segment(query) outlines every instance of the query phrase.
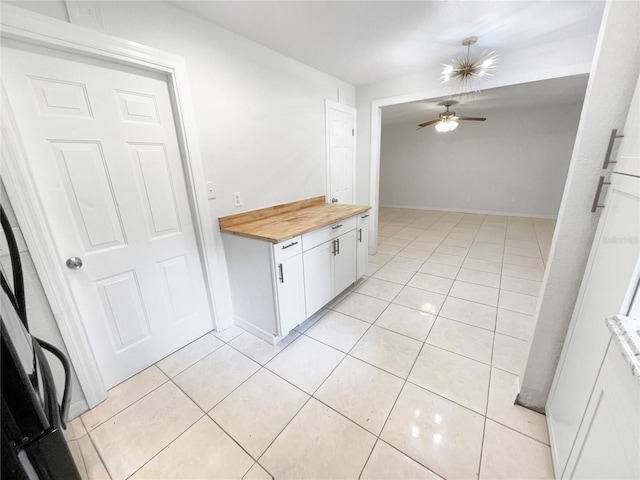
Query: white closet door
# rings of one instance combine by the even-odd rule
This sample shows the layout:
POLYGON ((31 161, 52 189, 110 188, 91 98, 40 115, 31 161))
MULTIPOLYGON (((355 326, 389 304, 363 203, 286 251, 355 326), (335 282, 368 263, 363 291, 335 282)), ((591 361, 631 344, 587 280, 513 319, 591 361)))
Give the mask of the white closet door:
POLYGON ((328 193, 328 201, 333 203, 348 204, 355 203, 354 181, 355 175, 355 132, 356 112, 354 108, 332 102, 327 101, 326 113, 327 133, 328 193))
POLYGON ((111 387, 210 330, 212 323, 190 208, 168 86, 163 76, 131 68, 39 47, 7 41, 3 43, 3 86, 6 90, 25 148, 30 168, 55 240, 61 266, 69 257, 78 257, 84 265, 76 270, 65 268, 66 276, 81 315, 106 387, 111 387))

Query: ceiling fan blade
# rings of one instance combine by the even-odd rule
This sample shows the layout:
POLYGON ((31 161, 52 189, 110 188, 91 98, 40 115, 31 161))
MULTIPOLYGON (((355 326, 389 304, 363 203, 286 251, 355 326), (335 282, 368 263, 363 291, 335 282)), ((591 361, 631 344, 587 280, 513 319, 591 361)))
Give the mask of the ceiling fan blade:
POLYGON ((434 124, 440 122, 440 119, 436 119, 434 120, 419 124, 418 126, 421 128, 434 124))
POLYGON ((487 118, 479 117, 458 117, 457 120, 461 120, 478 121, 485 121, 486 119, 487 118))

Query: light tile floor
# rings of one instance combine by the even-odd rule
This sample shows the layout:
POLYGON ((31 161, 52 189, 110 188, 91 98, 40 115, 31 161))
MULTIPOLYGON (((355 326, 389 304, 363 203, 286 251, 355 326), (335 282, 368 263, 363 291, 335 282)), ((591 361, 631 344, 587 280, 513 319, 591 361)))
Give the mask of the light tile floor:
POLYGON ((237 327, 208 334, 111 390, 107 401, 72 422, 66 436, 85 478, 94 479, 225 479, 312 478, 337 479, 464 478, 496 479, 553 478, 545 417, 513 404, 533 325, 533 316, 555 223, 551 220, 381 208, 378 253, 372 257, 367 276, 273 347, 237 327))

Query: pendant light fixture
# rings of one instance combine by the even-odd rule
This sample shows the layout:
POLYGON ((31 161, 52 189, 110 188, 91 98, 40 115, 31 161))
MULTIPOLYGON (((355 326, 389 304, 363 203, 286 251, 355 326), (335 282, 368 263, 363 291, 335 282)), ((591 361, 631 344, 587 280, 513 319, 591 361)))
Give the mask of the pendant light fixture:
POLYGON ((479 83, 487 77, 492 76, 496 68, 498 55, 493 51, 489 52, 486 50, 479 54, 472 55, 470 51, 471 47, 478 41, 476 36, 463 39, 462 45, 467 47, 467 51, 465 55, 452 59, 450 64, 443 64, 442 75, 441 74, 442 83, 450 82, 454 82, 454 90, 452 95, 479 92, 479 83))

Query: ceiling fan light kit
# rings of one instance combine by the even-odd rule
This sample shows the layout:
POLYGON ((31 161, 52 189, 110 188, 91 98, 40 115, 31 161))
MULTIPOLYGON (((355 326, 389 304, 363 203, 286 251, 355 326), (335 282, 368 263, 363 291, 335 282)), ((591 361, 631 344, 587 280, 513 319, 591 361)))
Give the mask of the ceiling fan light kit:
POLYGON ((467 47, 467 52, 462 56, 451 60, 451 64, 443 64, 441 79, 443 83, 451 81, 455 84, 452 95, 479 92, 479 82, 487 77, 492 76, 497 66, 498 55, 493 51, 486 50, 479 54, 472 55, 470 51, 471 46, 477 42, 477 37, 470 37, 463 40, 462 45, 467 47))
POLYGON ((439 132, 443 133, 455 130, 458 126, 458 122, 454 120, 448 120, 444 121, 440 121, 435 125, 435 129, 439 132))
POLYGON ((458 126, 460 121, 484 121, 487 119, 483 117, 457 117, 455 112, 448 110, 452 106, 458 104, 458 102, 453 100, 446 100, 440 104, 446 107, 446 111, 439 114, 438 118, 418 125, 418 129, 420 129, 434 124, 437 132, 444 133, 455 130, 458 126))

